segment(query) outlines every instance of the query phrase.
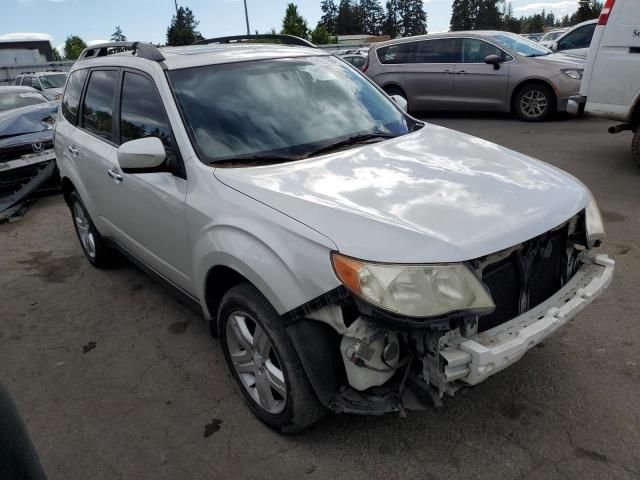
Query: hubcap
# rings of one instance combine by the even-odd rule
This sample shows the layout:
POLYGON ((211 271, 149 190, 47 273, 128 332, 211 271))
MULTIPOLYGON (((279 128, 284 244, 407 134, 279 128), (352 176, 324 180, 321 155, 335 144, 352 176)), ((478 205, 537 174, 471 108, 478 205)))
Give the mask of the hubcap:
POLYGON ((530 90, 522 96, 520 103, 521 110, 527 117, 534 118, 541 116, 546 110, 548 101, 546 95, 541 90, 530 90))
POLYGON ((233 366, 243 386, 253 399, 262 409, 271 414, 278 414, 282 412, 286 405, 287 390, 282 367, 277 355, 267 335, 260 325, 249 315, 243 312, 233 312, 228 318, 226 328, 226 340, 233 366))
POLYGON ((95 248, 95 241, 93 233, 91 231, 89 222, 83 208, 78 202, 74 202, 73 208, 74 222, 83 248, 91 258, 95 258, 96 253, 95 248))

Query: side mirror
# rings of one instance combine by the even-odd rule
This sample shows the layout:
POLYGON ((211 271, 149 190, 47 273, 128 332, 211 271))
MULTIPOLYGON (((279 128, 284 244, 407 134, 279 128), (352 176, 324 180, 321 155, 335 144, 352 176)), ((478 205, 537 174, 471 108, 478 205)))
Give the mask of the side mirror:
POLYGON ((408 103, 406 99, 403 97, 399 95, 390 95, 391 99, 404 111, 406 112, 408 107, 408 103))
POLYGON ((501 58, 497 55, 493 54, 491 55, 487 55, 484 60, 487 64, 493 65, 495 71, 500 69, 501 58))
POLYGON ((166 154, 164 146, 161 140, 156 137, 148 137, 130 141, 123 144, 118 148, 117 153, 118 162, 123 171, 132 170, 141 170, 157 168, 166 160, 166 154))
POLYGON ((550 49, 555 52, 558 52, 559 48, 559 46, 558 42, 555 42, 551 45, 550 49))

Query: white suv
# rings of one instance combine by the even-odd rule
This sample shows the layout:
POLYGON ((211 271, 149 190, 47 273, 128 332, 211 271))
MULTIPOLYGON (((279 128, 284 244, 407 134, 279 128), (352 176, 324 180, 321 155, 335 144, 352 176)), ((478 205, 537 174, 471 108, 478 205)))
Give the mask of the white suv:
POLYGON ((197 304, 218 333, 227 363, 251 410, 265 423, 285 433, 300 430, 317 420, 325 411, 378 414, 439 405, 444 395, 478 383, 515 362, 597 297, 612 280, 614 261, 591 251, 604 238, 603 222, 591 193, 575 178, 551 166, 483 140, 415 120, 359 72, 337 58, 294 38, 275 37, 292 45, 259 44, 218 38, 196 46, 159 50, 146 44, 124 44, 131 51, 109 55, 115 44, 99 45, 86 50, 70 72, 56 129, 55 147, 66 200, 87 259, 98 268, 111 265, 113 247, 121 250, 197 304))

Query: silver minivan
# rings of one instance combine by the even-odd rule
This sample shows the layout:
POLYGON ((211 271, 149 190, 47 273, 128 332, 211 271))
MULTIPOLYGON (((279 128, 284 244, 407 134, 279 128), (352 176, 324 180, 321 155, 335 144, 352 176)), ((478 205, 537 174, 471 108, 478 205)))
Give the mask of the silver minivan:
POLYGON ((363 71, 390 95, 399 95, 407 99, 411 111, 456 110, 478 110, 514 112, 524 121, 543 121, 556 111, 566 111, 567 99, 579 91, 583 70, 583 61, 556 53, 519 35, 498 31, 473 31, 411 37, 380 43, 371 48, 363 71))

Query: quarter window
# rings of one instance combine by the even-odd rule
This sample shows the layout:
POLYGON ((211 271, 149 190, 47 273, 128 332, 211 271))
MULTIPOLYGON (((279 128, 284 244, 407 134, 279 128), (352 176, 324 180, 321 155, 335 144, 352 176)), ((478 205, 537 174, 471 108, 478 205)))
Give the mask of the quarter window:
POLYGON ((416 44, 413 63, 457 63, 458 40, 454 39, 439 39, 437 40, 430 40, 418 42, 416 44))
POLYGON ((462 48, 461 63, 485 63, 485 58, 490 55, 497 55, 503 62, 511 59, 504 51, 493 45, 482 40, 465 38, 466 39, 462 39, 462 48))
POLYGON ((62 113, 66 120, 75 125, 78 123, 78 116, 79 104, 82 91, 88 71, 87 69, 74 71, 70 76, 64 94, 62 102, 62 113))
POLYGON ((118 75, 118 71, 93 71, 90 77, 83 106, 83 128, 106 140, 112 141, 113 111, 113 102, 115 94, 116 80, 118 75))

